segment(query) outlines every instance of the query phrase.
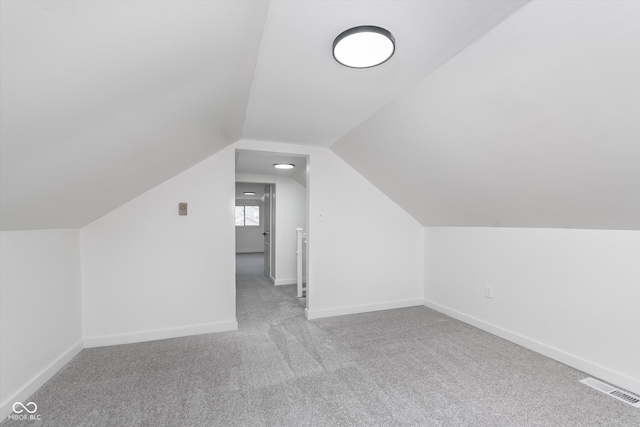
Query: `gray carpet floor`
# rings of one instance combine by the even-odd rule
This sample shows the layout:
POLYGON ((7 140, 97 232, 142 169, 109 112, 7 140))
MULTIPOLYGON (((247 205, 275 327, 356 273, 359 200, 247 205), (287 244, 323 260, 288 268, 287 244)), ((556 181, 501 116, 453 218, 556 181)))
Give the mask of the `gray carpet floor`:
POLYGON ((516 426, 640 426, 640 410, 577 382, 588 375, 439 313, 423 307, 387 311, 307 321, 303 314, 303 303, 295 297, 295 286, 273 286, 262 274, 261 255, 238 255, 237 291, 239 331, 82 350, 80 354, 29 399, 37 403, 42 422, 6 421, 1 425, 90 426, 516 426))

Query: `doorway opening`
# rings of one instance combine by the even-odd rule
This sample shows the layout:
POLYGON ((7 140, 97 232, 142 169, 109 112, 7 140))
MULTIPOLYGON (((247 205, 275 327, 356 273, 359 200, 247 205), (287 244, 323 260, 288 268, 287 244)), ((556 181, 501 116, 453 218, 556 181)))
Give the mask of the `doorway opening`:
POLYGON ((262 266, 265 275, 273 284, 276 280, 275 247, 275 234, 276 226, 275 204, 276 184, 260 182, 236 182, 235 216, 236 236, 236 254, 262 254, 263 261, 262 266))
POLYGON ((308 157, 303 155, 275 153, 250 150, 236 150, 235 218, 236 222, 236 304, 239 322, 243 321, 243 313, 248 315, 246 307, 240 307, 243 302, 260 300, 256 295, 270 295, 270 302, 276 294, 284 298, 295 297, 295 305, 299 306, 302 314, 308 303, 306 288, 307 276, 306 230, 308 230, 308 157), (289 169, 274 168, 279 164, 294 165, 289 169), (250 292, 258 292, 252 298, 250 292), (252 283, 257 289, 251 289, 252 283))

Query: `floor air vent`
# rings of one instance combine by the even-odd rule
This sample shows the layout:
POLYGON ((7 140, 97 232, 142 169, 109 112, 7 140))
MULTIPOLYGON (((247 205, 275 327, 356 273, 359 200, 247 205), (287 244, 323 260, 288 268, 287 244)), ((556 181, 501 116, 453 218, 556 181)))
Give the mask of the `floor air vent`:
POLYGON ((640 398, 618 389, 607 384, 597 380, 590 377, 579 381, 597 390, 614 397, 637 408, 640 408, 640 398))

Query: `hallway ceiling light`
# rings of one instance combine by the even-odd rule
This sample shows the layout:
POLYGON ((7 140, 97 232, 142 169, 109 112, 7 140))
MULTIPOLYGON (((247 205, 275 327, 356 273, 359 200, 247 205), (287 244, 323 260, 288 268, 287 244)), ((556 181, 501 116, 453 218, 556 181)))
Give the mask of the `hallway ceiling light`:
POLYGON ((347 30, 337 36, 333 43, 333 55, 337 62, 345 66, 352 68, 368 68, 377 66, 387 61, 394 54, 395 48, 395 38, 388 30, 375 26, 359 26, 347 30))
POLYGON ((277 169, 292 169, 296 166, 292 164, 278 163, 279 164, 274 164, 273 167, 277 169))
POLYGON ((254 195, 257 193, 253 192, 244 192, 244 195, 254 195))

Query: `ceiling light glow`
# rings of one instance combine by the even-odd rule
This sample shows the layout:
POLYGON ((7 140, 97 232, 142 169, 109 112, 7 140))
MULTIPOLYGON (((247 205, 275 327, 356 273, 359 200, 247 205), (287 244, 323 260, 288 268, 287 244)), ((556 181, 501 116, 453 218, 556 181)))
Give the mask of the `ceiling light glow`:
POLYGON ((359 26, 347 30, 340 34, 335 40, 333 44, 333 55, 337 62, 345 66, 352 68, 368 68, 377 66, 387 61, 394 54, 395 48, 395 38, 388 30, 375 26, 359 26))
POLYGON ((281 169, 285 170, 288 169, 292 169, 296 166, 292 164, 278 163, 279 164, 274 164, 273 167, 277 169, 281 169))
POLYGON ((244 192, 244 195, 254 195, 257 193, 253 192, 244 192))

